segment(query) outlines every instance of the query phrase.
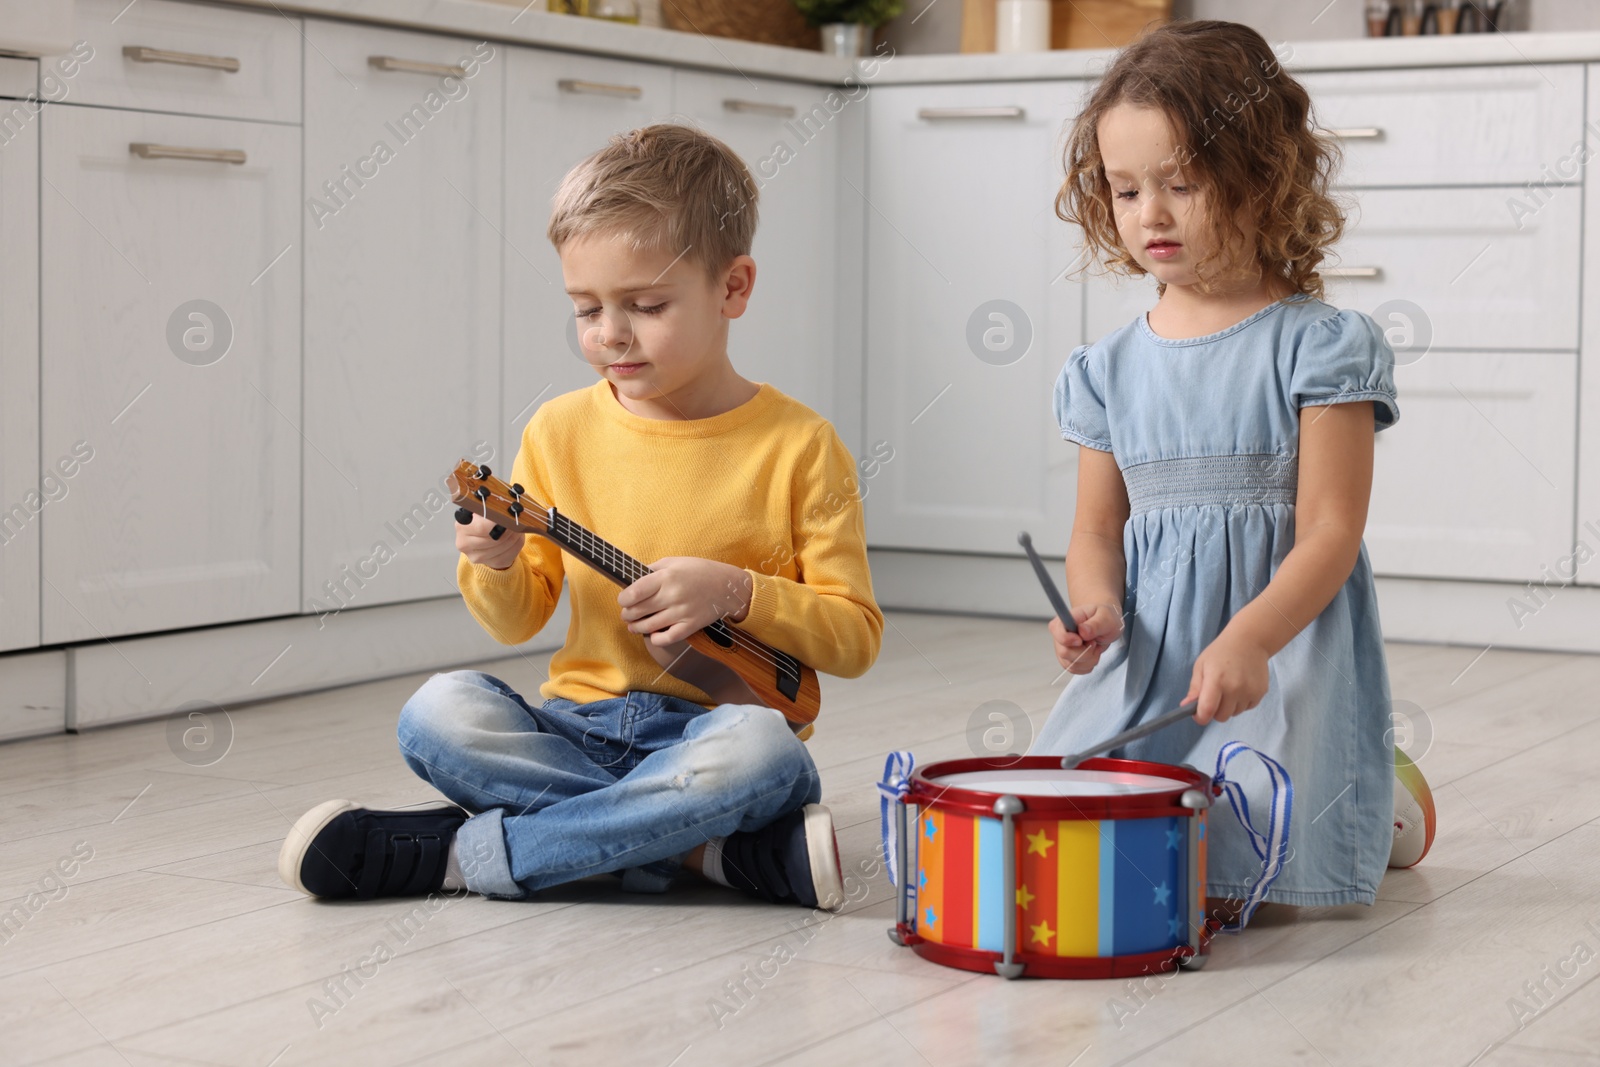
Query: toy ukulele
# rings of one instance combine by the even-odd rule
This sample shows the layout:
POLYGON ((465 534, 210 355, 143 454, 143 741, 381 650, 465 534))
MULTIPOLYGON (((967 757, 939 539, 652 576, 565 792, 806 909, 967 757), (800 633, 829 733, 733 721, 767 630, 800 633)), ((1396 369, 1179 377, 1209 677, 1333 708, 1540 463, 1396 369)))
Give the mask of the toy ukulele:
MULTIPOLYGON (((492 476, 489 468, 463 460, 447 479, 459 524, 469 524, 473 514, 480 514, 497 524, 490 536, 498 538, 505 528, 545 538, 623 588, 651 572, 649 567, 570 519, 527 495, 520 485, 508 485, 492 476)), ((687 637, 687 646, 729 671, 765 705, 781 712, 802 739, 808 736, 820 709, 820 688, 815 671, 792 656, 775 649, 724 620, 718 620, 687 637)))

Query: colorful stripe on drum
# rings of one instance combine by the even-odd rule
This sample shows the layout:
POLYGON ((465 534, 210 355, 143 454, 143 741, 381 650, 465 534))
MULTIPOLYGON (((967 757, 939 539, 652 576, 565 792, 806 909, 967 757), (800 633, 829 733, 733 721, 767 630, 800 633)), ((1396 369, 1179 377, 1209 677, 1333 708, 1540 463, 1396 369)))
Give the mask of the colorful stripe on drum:
MULTIPOLYGON (((1018 883, 1012 905, 1018 909, 1017 948, 1019 952, 1066 957, 1109 957, 1163 950, 1186 942, 1188 818, 1183 817, 1095 820, 1055 820, 1022 816, 1015 822, 1018 883)), ((917 820, 917 934, 930 942, 997 952, 1003 951, 1002 823, 998 820, 923 808, 917 820)))

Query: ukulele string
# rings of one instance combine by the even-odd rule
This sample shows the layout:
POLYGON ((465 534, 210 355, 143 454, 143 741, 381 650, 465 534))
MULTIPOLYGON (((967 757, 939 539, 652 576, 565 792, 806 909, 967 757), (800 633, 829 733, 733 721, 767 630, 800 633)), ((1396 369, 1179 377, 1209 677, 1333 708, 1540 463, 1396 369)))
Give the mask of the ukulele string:
MULTIPOLYGON (((563 535, 552 520, 552 511, 535 501, 526 504, 520 496, 511 501, 488 486, 482 485, 498 503, 517 503, 524 512, 531 512, 544 523, 546 530, 555 538, 566 536, 569 542, 575 543, 592 559, 596 559, 613 574, 635 581, 652 572, 649 568, 566 516, 554 512, 556 521, 563 519, 576 535, 563 535), (609 562, 614 557, 617 563, 609 562)), ((734 644, 789 677, 799 680, 800 674, 792 657, 775 658, 772 650, 730 624, 724 624, 723 628, 734 644)), ((480 498, 487 519, 488 498, 480 498)), ((520 519, 514 525, 522 526, 520 519)))
MULTIPOLYGON (((648 567, 574 521, 558 514, 558 518, 564 518, 571 530, 576 532, 576 540, 591 556, 601 559, 613 573, 621 576, 630 584, 651 573, 648 567)), ((724 625, 724 629, 732 641, 781 672, 795 678, 800 676, 792 663, 774 657, 766 647, 729 625, 724 625)))
MULTIPOLYGON (((533 507, 523 503, 523 510, 533 510, 535 518, 540 518, 549 531, 572 542, 614 574, 628 580, 627 585, 650 573, 650 569, 592 531, 555 511, 553 523, 551 510, 534 501, 533 507), (565 533, 556 525, 563 517, 572 533, 565 533)), ((724 624, 723 629, 733 643, 790 678, 800 679, 797 661, 785 653, 775 658, 776 649, 769 648, 732 625, 724 624)), ((490 490, 490 494, 499 502, 507 501, 503 495, 490 490)))

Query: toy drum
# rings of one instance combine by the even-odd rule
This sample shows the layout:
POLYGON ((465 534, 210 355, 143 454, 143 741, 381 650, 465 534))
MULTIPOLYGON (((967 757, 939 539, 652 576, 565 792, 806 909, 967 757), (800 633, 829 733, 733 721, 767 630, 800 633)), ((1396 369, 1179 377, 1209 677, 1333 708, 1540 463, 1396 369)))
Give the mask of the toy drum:
POLYGON ((934 763, 916 771, 895 810, 899 878, 897 920, 890 937, 936 963, 969 970, 1017 976, 1096 978, 1132 976, 1204 965, 1215 924, 1205 920, 1206 813, 1215 794, 1212 779, 1195 769, 1137 760, 1097 758, 1065 771, 1058 757, 970 758, 934 763))

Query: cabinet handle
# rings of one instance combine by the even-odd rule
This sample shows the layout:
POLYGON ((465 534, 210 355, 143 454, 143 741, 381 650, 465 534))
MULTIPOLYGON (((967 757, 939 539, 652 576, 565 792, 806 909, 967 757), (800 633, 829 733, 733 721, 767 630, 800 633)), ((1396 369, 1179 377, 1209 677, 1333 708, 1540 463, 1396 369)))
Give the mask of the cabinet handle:
POLYGON ((643 94, 642 87, 572 79, 559 79, 557 85, 562 92, 578 94, 587 94, 611 96, 632 99, 640 99, 643 94))
POLYGON ((1363 266, 1361 267, 1334 267, 1321 270, 1318 272, 1327 278, 1353 278, 1374 279, 1381 278, 1382 268, 1374 266, 1363 266))
POLYGON ((984 107, 923 108, 918 111, 918 118, 924 120, 958 119, 1021 118, 1025 117, 1025 109, 1019 106, 984 107))
POLYGON ((371 67, 381 71, 415 73, 442 76, 452 76, 463 79, 468 77, 464 66, 411 60, 386 55, 373 55, 368 57, 368 62, 371 67))
POLYGON ((124 57, 135 62, 148 63, 162 63, 219 70, 230 73, 238 72, 241 66, 240 61, 235 57, 218 56, 172 51, 140 46, 123 46, 122 53, 124 57))
POLYGON ((724 109, 731 112, 769 115, 784 118, 793 118, 796 114, 796 108, 792 106, 735 99, 724 99, 723 103, 724 109))
POLYGON ((1375 140, 1384 138, 1384 129, 1377 127, 1355 127, 1351 128, 1336 128, 1324 130, 1324 134, 1329 137, 1340 140, 1375 140))
POLYGON ((149 143, 130 143, 129 147, 130 153, 144 159, 169 159, 214 162, 218 162, 241 165, 247 162, 246 151, 238 149, 217 149, 164 145, 149 143))

